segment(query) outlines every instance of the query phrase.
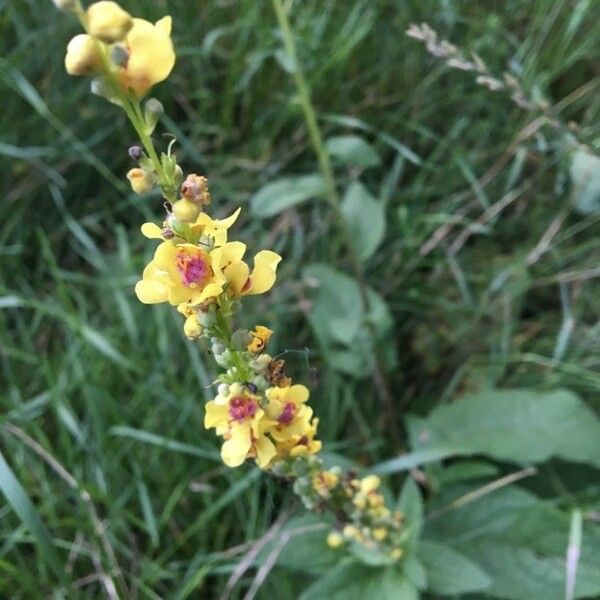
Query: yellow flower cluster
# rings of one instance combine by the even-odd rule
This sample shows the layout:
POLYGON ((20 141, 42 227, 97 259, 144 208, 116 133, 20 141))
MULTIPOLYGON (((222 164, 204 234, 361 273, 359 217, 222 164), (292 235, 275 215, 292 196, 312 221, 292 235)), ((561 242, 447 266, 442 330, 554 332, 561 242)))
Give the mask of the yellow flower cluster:
POLYGON ((133 17, 115 2, 108 0, 101 0, 90 5, 84 13, 77 2, 65 4, 65 8, 78 9, 79 17, 87 33, 75 36, 68 45, 65 60, 65 68, 70 75, 99 75, 109 88, 119 86, 124 93, 141 97, 154 85, 166 79, 175 65, 175 54, 171 38, 171 16, 165 16, 154 24, 142 19, 133 17))
POLYGON ((215 399, 206 404, 205 428, 215 428, 217 434, 223 437, 225 441, 222 446, 221 455, 225 464, 232 467, 239 466, 248 458, 254 458, 259 467, 265 469, 280 460, 291 457, 303 456, 318 453, 322 444, 314 439, 318 422, 312 418, 312 409, 305 404, 309 396, 309 390, 304 385, 290 385, 284 388, 269 387, 262 394, 254 384, 234 383, 230 385, 222 384, 215 399))

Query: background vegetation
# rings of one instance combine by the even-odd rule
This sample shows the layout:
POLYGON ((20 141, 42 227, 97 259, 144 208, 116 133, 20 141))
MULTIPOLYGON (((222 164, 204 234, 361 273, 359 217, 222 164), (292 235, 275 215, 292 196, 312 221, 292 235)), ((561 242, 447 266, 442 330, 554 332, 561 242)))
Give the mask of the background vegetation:
POLYGON ((284 353, 295 377, 310 384, 329 458, 390 473, 386 483, 391 499, 404 487, 402 503, 414 525, 401 593, 383 569, 350 567, 324 548, 321 532, 311 529, 289 491, 249 465, 233 471, 220 464, 217 439, 202 429, 203 406, 213 375, 205 349, 182 339, 180 317, 163 306, 148 308, 137 303, 132 288, 153 248, 139 235, 138 224, 162 213, 158 198, 136 198, 124 183, 132 132, 113 106, 89 94, 87 82, 69 79, 62 66, 65 44, 78 28, 47 0, 0 1, 1 160, 0 281, 0 404, 2 411, 0 478, 0 596, 14 598, 104 597, 114 588, 125 598, 217 598, 225 589, 234 598, 416 598, 420 587, 422 597, 561 599, 576 561, 565 561, 568 543, 581 550, 574 595, 600 597, 599 390, 599 213, 597 180, 582 181, 572 164, 573 156, 597 177, 599 54, 598 4, 592 0, 425 1, 311 0, 292 3, 291 24, 354 237, 362 242, 365 277, 374 294, 366 327, 338 218, 321 196, 318 172, 272 5, 267 0, 122 2, 130 10, 149 19, 172 13, 179 60, 172 79, 154 90, 167 109, 163 127, 177 134, 179 163, 210 178, 217 214, 244 206, 235 231, 253 250, 271 246, 285 257, 276 288, 244 315, 246 324, 267 323, 277 331, 272 350, 284 353), (549 109, 526 109, 476 83, 472 73, 451 69, 404 33, 410 23, 426 21, 445 38, 483 58, 493 73, 515 75, 532 99, 548 101, 549 109))

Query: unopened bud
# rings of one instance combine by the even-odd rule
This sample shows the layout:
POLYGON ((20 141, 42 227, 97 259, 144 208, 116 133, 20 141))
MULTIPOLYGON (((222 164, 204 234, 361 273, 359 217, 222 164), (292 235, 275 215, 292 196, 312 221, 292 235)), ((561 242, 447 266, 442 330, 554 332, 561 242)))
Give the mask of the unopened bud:
POLYGON ((345 541, 344 536, 339 532, 335 531, 329 533, 327 537, 327 545, 332 548, 336 549, 343 545, 345 541))
POLYGON ((127 173, 127 177, 130 182, 133 191, 139 194, 145 194, 153 188, 151 179, 147 173, 143 169, 137 168, 133 168, 127 173))
POLYGON ((186 223, 194 222, 198 216, 199 212, 199 208, 193 203, 185 199, 181 199, 174 203, 172 207, 173 213, 177 220, 186 223))
POLYGON ((181 193, 183 197, 199 205, 206 205, 210 203, 211 199, 208 187, 208 182, 206 177, 193 174, 189 174, 181 186, 181 193))
POLYGON ((163 239, 168 240, 172 239, 175 237, 175 233, 172 229, 168 227, 164 227, 161 231, 161 235, 163 239))
POLYGON ((164 108, 161 102, 154 98, 150 98, 145 105, 145 120, 147 129, 150 134, 154 131, 160 117, 164 112, 164 108))
POLYGON ((133 146, 132 146, 128 149, 128 153, 129 157, 133 160, 138 160, 142 157, 143 153, 142 147, 135 145, 133 146))
POLYGON ((126 48, 122 45, 118 44, 113 46, 110 51, 110 56, 111 60, 116 66, 121 67, 125 67, 129 59, 129 53, 126 48))
POLYGON ((184 325, 184 333, 188 339, 194 340, 198 338, 202 333, 203 328, 199 323, 195 313, 186 318, 184 325))
POLYGON ((122 40, 131 28, 133 24, 132 17, 115 2, 108 0, 101 0, 90 5, 86 11, 88 28, 89 33, 105 42, 110 43, 122 40))
POLYGON ((67 72, 71 75, 86 75, 94 72, 99 67, 99 60, 97 52, 96 43, 91 36, 84 34, 79 34, 72 38, 67 47, 67 52, 65 58, 65 67, 67 72))

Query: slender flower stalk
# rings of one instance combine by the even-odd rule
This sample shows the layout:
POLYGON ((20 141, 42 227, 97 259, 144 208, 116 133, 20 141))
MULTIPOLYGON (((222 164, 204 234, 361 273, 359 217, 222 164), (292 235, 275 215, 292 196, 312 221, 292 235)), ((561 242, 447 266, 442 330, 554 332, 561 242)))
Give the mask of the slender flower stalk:
MULTIPOLYGON (((206 404, 204 425, 222 439, 221 458, 232 469, 252 459, 263 470, 288 482, 308 510, 331 515, 332 529, 326 539, 331 547, 346 547, 359 554, 370 553, 372 561, 393 563, 401 559, 406 534, 401 512, 389 510, 379 489, 381 481, 374 475, 358 478, 355 473, 335 468, 325 469, 319 455, 322 445, 317 438, 318 419, 309 404, 310 391, 303 384, 295 384, 285 371, 285 360, 271 357, 266 351, 273 331, 261 323, 251 328, 236 328, 233 317, 241 313, 245 296, 267 293, 274 285, 280 256, 268 248, 254 255, 252 269, 244 259, 247 245, 228 238, 241 209, 223 219, 214 219, 204 210, 212 203, 207 178, 193 173, 185 175, 172 151, 173 143, 162 153, 155 148, 152 136, 163 107, 153 98, 141 103, 151 87, 167 78, 176 61, 170 36, 171 18, 167 15, 154 24, 131 16, 113 1, 97 1, 85 10, 78 1, 54 2, 77 17, 85 31, 69 43, 65 63, 68 73, 92 77, 92 91, 123 109, 141 143, 128 149, 130 158, 138 164, 126 174, 133 190, 141 195, 158 188, 165 200, 166 214, 160 224, 149 222, 141 225, 141 234, 157 243, 154 255, 134 288, 139 301, 146 304, 169 303, 183 316, 183 331, 188 340, 206 340, 220 369, 215 397, 206 404)), ((317 143, 321 135, 312 128, 317 143)), ((335 187, 328 192, 336 199, 335 187)))

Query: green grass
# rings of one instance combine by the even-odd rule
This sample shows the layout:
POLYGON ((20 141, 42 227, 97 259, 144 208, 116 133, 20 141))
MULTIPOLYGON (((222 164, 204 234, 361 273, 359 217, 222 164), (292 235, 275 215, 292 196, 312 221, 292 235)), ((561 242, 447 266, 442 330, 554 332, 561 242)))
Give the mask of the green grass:
MULTIPOLYGON (((281 37, 270 1, 122 3, 148 19, 171 12, 179 58, 172 78, 154 90, 169 115, 162 127, 177 134, 179 163, 209 176, 217 215, 244 206, 234 232, 254 250, 271 246, 285 257, 276 288, 262 299, 249 301, 244 323, 264 322, 276 330, 273 351, 295 350, 286 356, 294 377, 311 385, 325 447, 367 467, 408 449, 404 415, 423 415, 469 391, 489 388, 572 389, 597 412, 600 395, 600 293, 592 272, 600 258, 599 214, 580 215, 570 207, 568 142, 548 125, 525 139, 518 137, 537 117, 475 83, 471 74, 448 69, 403 33, 411 22, 427 21, 447 39, 482 56, 495 72, 518 69, 524 88, 549 100, 562 124, 576 123, 576 139, 594 149, 599 139, 598 9, 593 1, 548 0, 493 2, 314 0, 293 3, 292 24, 324 136, 361 133, 381 155, 381 165, 364 170, 336 168, 341 193, 358 175, 373 195, 385 201, 386 235, 366 267, 366 281, 386 302, 395 323, 385 342, 397 352, 397 363, 384 374, 394 402, 393 418, 386 415, 371 378, 354 378, 333 368, 309 324, 311 288, 301 272, 310 263, 324 262, 346 273, 351 268, 335 219, 326 203, 308 202, 270 219, 254 218, 247 202, 265 183, 282 176, 318 171, 290 75, 282 67, 281 37), (463 231, 514 189, 521 192, 506 208, 461 242, 463 231), (545 251, 532 265, 526 261, 556 218, 559 227, 545 251), (422 249, 441 226, 456 223, 425 256, 422 249), (460 220, 455 218, 465 206, 473 206, 460 220)), ((77 28, 47 1, 0 2, 1 171, 0 238, 0 446, 8 464, 0 467, 0 478, 13 484, 14 497, 0 503, 0 597, 103 597, 102 571, 120 585, 120 570, 131 598, 216 598, 253 541, 262 537, 279 515, 301 513, 289 490, 248 466, 233 471, 221 465, 215 436, 202 428, 203 409, 215 371, 205 348, 182 339, 180 316, 163 306, 148 308, 137 303, 132 288, 153 249, 139 234, 138 224, 162 213, 159 200, 135 197, 123 182, 133 133, 115 107, 88 93, 88 82, 67 77, 62 66, 65 45, 77 28), (43 448, 45 459, 17 434, 21 430, 43 448), (53 470, 49 456, 71 475, 53 470)), ((530 486, 540 497, 567 512, 580 505, 589 512, 600 509, 597 472, 555 461, 545 465, 530 486)), ((257 597, 295 598, 307 579, 279 565, 269 574, 257 597)), ((253 566, 234 589, 232 598, 242 598, 257 571, 253 566)), ((398 490, 405 475, 391 476, 389 490, 398 490)))

